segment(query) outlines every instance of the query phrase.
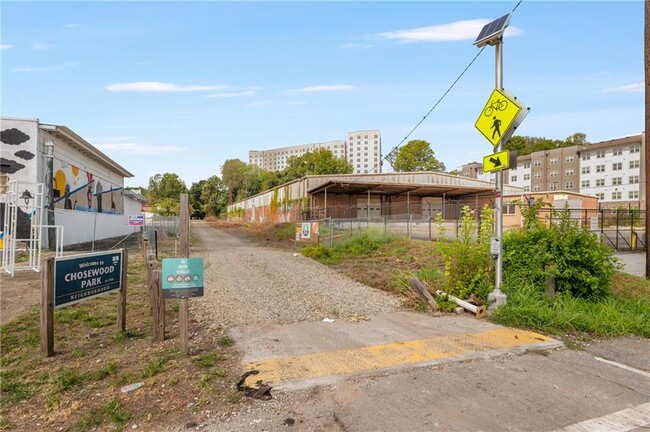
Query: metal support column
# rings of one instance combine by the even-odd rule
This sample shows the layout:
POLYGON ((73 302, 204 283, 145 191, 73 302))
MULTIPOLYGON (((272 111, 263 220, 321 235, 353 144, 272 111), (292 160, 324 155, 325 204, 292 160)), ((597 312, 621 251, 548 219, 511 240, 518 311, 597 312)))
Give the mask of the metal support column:
MULTIPOLYGON (((507 299, 507 295, 500 290, 503 277, 503 249, 502 245, 503 231, 502 197, 503 191, 503 170, 496 171, 496 194, 495 207, 497 254, 495 270, 495 289, 487 296, 490 303, 489 310, 493 311, 498 307, 506 303, 507 299)), ((503 90, 503 55, 502 51, 503 39, 501 36, 494 45, 495 49, 495 85, 498 90, 503 90)), ((503 140, 500 140, 496 150, 500 153, 503 149, 503 140)))

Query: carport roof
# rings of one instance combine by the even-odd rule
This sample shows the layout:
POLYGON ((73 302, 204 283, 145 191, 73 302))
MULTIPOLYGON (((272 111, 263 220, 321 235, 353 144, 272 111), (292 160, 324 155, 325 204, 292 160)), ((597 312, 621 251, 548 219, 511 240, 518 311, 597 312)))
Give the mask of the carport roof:
MULTIPOLYGON (((440 182, 415 181, 400 181, 403 176, 398 176, 394 179, 384 173, 383 180, 399 180, 397 181, 373 181, 371 176, 365 177, 337 179, 331 177, 324 182, 307 190, 309 194, 316 194, 325 192, 337 194, 358 194, 367 193, 379 195, 399 195, 408 193, 414 196, 441 196, 454 197, 474 194, 493 193, 496 185, 478 180, 452 176, 444 176, 440 182)), ((512 188, 508 193, 517 193, 516 188, 512 188)), ((441 174, 433 175, 433 181, 441 174)))

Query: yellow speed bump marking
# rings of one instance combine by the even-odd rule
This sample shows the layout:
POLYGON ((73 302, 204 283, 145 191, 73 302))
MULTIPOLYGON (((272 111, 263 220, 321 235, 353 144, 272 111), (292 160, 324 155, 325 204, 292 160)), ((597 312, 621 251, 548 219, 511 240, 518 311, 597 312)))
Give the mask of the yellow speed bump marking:
POLYGON ((357 348, 256 361, 244 364, 245 370, 258 369, 260 374, 250 376, 248 384, 252 385, 259 380, 271 384, 337 375, 349 374, 406 365, 410 365, 458 356, 469 353, 524 346, 554 340, 548 337, 535 333, 516 329, 501 328, 475 333, 464 333, 423 339, 369 346, 357 348))

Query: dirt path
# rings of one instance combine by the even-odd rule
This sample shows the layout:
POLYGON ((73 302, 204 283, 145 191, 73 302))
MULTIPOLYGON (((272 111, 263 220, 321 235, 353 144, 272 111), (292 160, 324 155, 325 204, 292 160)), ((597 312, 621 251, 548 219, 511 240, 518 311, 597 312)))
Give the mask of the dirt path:
POLYGON ((13 277, 3 271, 0 275, 0 324, 4 324, 39 304, 41 293, 41 274, 30 270, 15 272, 15 276, 13 277))

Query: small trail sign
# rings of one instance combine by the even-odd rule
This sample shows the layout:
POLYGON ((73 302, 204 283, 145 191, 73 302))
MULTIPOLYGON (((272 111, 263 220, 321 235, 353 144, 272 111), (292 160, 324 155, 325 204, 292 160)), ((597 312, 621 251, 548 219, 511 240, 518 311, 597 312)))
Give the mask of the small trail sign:
POLYGON ((164 258, 162 261, 162 290, 164 298, 180 298, 199 297, 204 295, 204 258, 164 258))

